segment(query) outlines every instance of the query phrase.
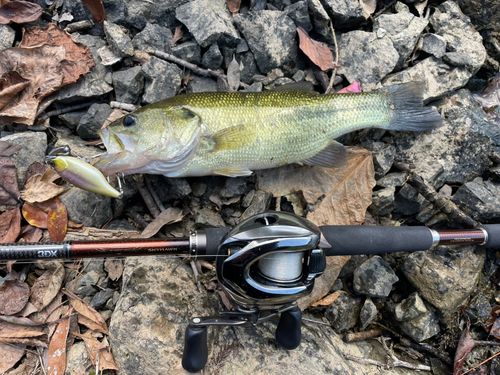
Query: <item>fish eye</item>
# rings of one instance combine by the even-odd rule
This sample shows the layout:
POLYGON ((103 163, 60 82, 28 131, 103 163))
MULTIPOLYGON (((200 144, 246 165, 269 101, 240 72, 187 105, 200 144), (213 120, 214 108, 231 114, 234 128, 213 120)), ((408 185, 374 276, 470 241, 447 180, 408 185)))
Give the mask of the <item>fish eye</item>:
POLYGON ((47 159, 49 160, 46 160, 46 164, 50 166, 50 167, 54 167, 55 166, 55 162, 51 159, 47 159))
POLYGON ((125 127, 129 127, 135 125, 136 123, 136 121, 134 117, 129 115, 124 118, 123 124, 125 127))

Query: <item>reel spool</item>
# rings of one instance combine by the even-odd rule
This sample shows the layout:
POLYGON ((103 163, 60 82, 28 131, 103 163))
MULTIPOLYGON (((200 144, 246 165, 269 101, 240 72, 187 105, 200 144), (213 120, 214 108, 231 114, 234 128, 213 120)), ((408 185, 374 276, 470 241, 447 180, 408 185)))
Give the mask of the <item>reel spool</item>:
POLYGON ((280 319, 276 332, 276 340, 285 349, 295 349, 301 342, 301 312, 296 304, 296 300, 312 291, 315 278, 324 272, 326 265, 325 255, 319 247, 321 233, 318 227, 304 219, 284 212, 271 212, 249 218, 232 229, 224 238, 218 250, 217 265, 216 269, 219 282, 227 296, 235 306, 236 311, 225 311, 220 313, 220 317, 194 317, 186 329, 185 342, 182 364, 185 369, 192 372, 200 371, 204 367, 208 357, 207 341, 207 326, 212 325, 245 326, 255 325, 260 321, 279 315, 280 319))

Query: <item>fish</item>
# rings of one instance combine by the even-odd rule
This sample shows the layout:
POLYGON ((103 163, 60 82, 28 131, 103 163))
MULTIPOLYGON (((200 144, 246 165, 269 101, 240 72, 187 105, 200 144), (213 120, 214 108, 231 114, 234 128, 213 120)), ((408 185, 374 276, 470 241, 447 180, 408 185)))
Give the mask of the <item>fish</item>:
POLYGON ((122 194, 112 187, 100 171, 90 164, 75 157, 63 155, 49 155, 46 159, 47 165, 66 181, 75 186, 84 190, 103 195, 109 196, 115 198, 121 198, 122 194))
POLYGON ((423 106, 424 82, 412 82, 382 88, 376 92, 321 95, 312 91, 286 89, 259 93, 227 92, 196 93, 177 96, 147 105, 99 130, 99 134, 107 151, 94 165, 105 175, 142 173, 163 175, 169 177, 187 177, 213 175, 233 177, 250 175, 255 170, 279 167, 290 163, 331 168, 343 168, 347 162, 347 149, 335 139, 346 133, 367 128, 377 128, 402 131, 424 131, 439 127, 443 121, 436 109, 423 106))

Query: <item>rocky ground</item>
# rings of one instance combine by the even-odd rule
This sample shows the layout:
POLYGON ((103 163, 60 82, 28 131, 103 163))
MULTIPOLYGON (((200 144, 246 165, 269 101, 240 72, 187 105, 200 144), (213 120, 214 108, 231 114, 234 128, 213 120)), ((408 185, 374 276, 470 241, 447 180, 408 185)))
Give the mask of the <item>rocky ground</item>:
MULTIPOLYGON (((319 220, 319 209, 334 188, 313 195, 311 185, 297 190, 297 184, 270 187, 271 174, 290 174, 288 169, 238 178, 215 177, 168 179, 161 176, 127 177, 123 199, 114 199, 72 188, 58 197, 68 210, 69 219, 88 228, 104 228, 109 231, 69 231, 65 239, 100 238, 108 236, 137 236, 160 212, 173 207, 182 212, 183 221, 163 227, 162 235, 185 236, 190 228, 233 226, 246 217, 271 209, 286 211, 317 220, 317 224, 425 225, 435 228, 462 228, 466 224, 453 221, 409 182, 410 174, 417 173, 472 220, 481 223, 498 223, 500 219, 499 149, 500 142, 498 101, 485 111, 476 96, 499 71, 500 48, 498 38, 500 10, 494 0, 376 2, 352 0, 245 0, 232 14, 227 7, 239 2, 222 0, 169 0, 143 1, 103 0, 107 21, 71 33, 76 40, 89 48, 96 65, 76 82, 61 88, 46 111, 50 116, 50 125, 29 127, 13 123, 1 128, 0 140, 24 146, 13 158, 20 187, 32 162, 43 163, 49 150, 67 144, 78 157, 100 154, 102 149, 86 144, 98 138, 96 131, 123 106, 115 102, 141 106, 180 94, 213 91, 261 91, 292 82, 310 81, 323 94, 331 81, 335 92, 357 81, 365 92, 402 82, 426 81, 425 103, 436 108, 445 119, 442 128, 420 133, 367 130, 342 136, 341 143, 370 150, 373 162, 366 207, 358 208, 358 222, 340 222, 326 209, 319 220), (299 48, 296 27, 302 27, 312 38, 338 50, 337 68, 323 73, 299 48), (166 52, 183 61, 178 64, 146 51, 166 52), (149 191, 158 204, 143 204, 144 191, 149 191), (218 72, 224 79, 206 73, 208 69, 218 72)), ((378 371, 372 364, 346 359, 346 355, 387 363, 387 350, 375 339, 345 343, 344 335, 385 327, 392 353, 405 362, 425 365, 435 374, 451 373, 461 334, 471 321, 470 332, 475 341, 490 340, 489 332, 499 299, 499 260, 495 251, 469 247, 441 247, 429 252, 384 254, 330 260, 329 270, 321 282, 322 290, 315 300, 300 301, 303 311, 302 345, 292 352, 279 348, 273 335, 278 322, 271 320, 255 328, 210 328, 207 374, 278 374, 295 373, 370 374, 378 371), (309 307, 317 299, 340 290, 337 300, 323 306, 309 307)), ((158 257, 107 261, 84 261, 77 276, 68 269, 65 285, 98 311, 109 324, 109 343, 120 375, 184 373, 180 365, 186 325, 192 316, 214 315, 227 304, 214 282, 215 272, 209 265, 192 264, 199 271, 200 287, 194 281, 192 265, 184 260, 158 257)), ((56 23, 62 28, 93 18, 80 0, 37 1, 45 10, 36 22, 0 26, 0 44, 4 49, 19 44, 22 28, 56 23)), ((85 374, 96 370, 83 341, 76 341, 68 350, 67 374, 85 374)), ((470 369, 497 352, 495 346, 477 345, 463 365, 470 369)), ((493 359, 474 373, 498 374, 500 361, 493 359)), ((385 371, 392 374, 414 374, 416 370, 392 366, 385 371)), ((1 283, 8 273, 0 270, 1 283)))

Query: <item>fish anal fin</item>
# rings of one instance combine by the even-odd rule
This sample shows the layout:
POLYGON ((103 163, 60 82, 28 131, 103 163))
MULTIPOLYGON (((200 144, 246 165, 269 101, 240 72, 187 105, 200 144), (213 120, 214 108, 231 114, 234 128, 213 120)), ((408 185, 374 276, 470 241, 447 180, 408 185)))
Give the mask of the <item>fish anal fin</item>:
POLYGON ((348 157, 348 152, 344 145, 332 139, 329 144, 322 150, 314 156, 302 162, 304 164, 313 166, 317 166, 329 168, 344 168, 347 163, 348 157))
POLYGON ((248 176, 252 174, 252 170, 251 172, 247 167, 234 167, 232 168, 226 168, 213 171, 214 174, 229 177, 231 177, 248 176))
POLYGON ((219 131, 209 137, 214 141, 214 145, 211 152, 215 152, 227 150, 236 150, 241 148, 245 146, 255 138, 255 132, 251 128, 245 125, 239 125, 231 127, 219 131))

